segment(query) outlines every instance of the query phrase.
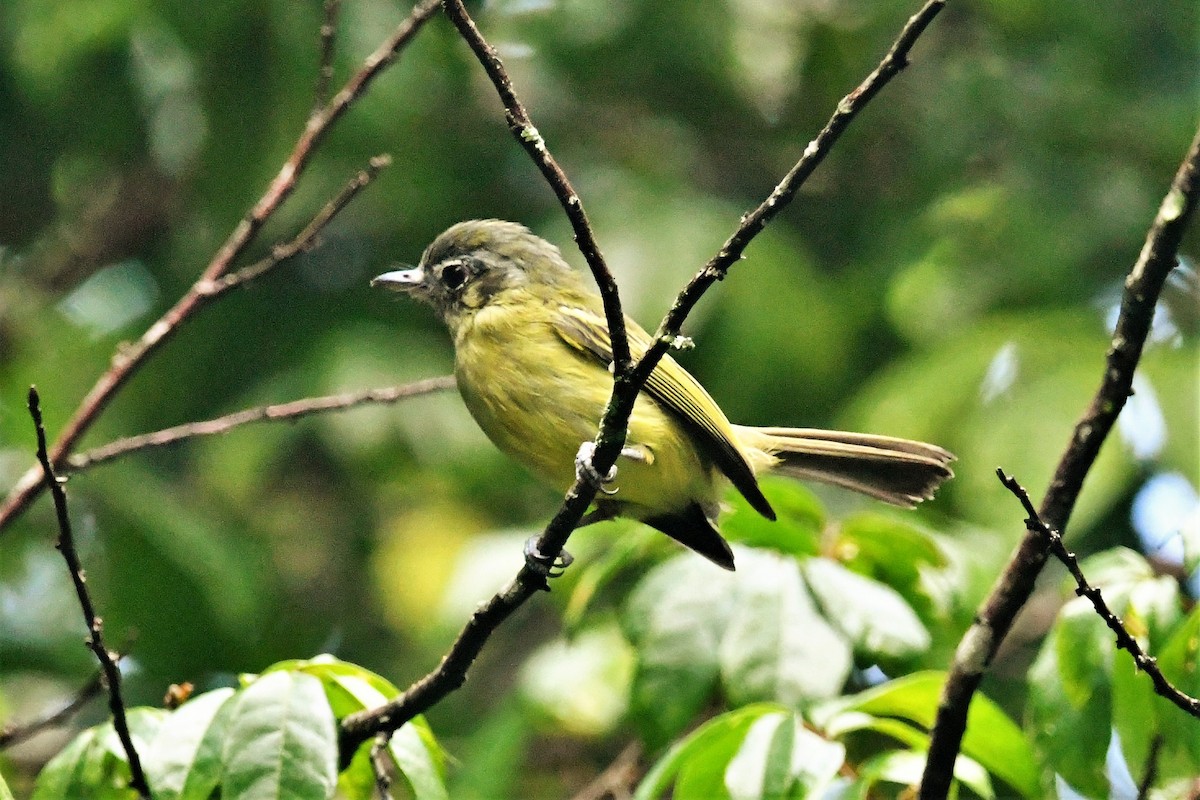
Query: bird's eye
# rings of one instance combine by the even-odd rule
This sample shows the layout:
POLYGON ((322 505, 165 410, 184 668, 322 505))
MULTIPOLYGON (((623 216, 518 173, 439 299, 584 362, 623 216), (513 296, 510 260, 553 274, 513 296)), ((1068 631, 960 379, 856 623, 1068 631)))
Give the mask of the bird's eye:
POLYGON ((444 266, 440 274, 441 281, 445 286, 451 290, 456 290, 462 286, 466 281, 467 277, 467 271, 464 265, 458 262, 450 262, 444 266))

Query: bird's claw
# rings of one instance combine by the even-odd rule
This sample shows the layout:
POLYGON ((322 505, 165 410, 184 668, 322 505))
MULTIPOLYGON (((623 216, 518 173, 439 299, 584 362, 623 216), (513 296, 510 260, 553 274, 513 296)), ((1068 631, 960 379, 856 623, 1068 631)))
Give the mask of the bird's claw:
POLYGON ((576 475, 577 479, 586 481, 596 488, 598 492, 609 496, 617 494, 617 488, 608 489, 605 485, 615 480, 617 473, 617 469, 615 465, 610 468, 606 476, 601 476, 592 463, 596 447, 595 442, 585 441, 580 446, 575 461, 576 475))
POLYGON ((565 550, 561 550, 557 556, 547 556, 538 549, 539 537, 535 535, 529 538, 525 543, 523 550, 527 566, 533 571, 544 578, 555 578, 561 576, 567 567, 573 563, 574 557, 565 550))

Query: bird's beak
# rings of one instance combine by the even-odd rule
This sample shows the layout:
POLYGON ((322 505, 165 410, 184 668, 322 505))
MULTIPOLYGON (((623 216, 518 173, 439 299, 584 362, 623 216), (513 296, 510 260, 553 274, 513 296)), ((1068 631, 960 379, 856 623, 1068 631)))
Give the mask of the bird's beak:
POLYGON ((370 281, 371 287, 383 287, 394 291, 409 292, 423 283, 424 279, 424 269, 419 266, 412 268, 390 271, 377 276, 370 281))

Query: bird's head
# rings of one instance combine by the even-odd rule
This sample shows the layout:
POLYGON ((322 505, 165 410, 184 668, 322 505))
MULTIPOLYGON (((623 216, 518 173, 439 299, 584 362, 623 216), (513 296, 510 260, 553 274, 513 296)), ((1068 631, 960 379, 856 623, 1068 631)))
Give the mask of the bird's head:
POLYGON ((579 277, 564 261, 557 247, 535 235, 522 225, 494 219, 462 221, 439 235, 425 251, 416 267, 393 270, 375 277, 370 284, 410 295, 431 305, 452 328, 462 318, 493 302, 516 302, 524 297, 549 297, 557 288, 578 287, 579 277))

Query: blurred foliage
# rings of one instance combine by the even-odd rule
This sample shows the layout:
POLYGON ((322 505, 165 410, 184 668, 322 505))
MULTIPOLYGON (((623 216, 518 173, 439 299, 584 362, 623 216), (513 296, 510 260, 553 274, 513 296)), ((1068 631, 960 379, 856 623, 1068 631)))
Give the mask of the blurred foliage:
MULTIPOLYGON (((676 797, 814 790, 852 769, 857 796, 891 796, 910 781, 936 678, 967 624, 1022 529, 1020 508, 993 477, 1000 464, 1038 496, 1099 378, 1122 281, 1197 122, 1199 6, 1188 0, 1031 2, 967 0, 950 4, 917 45, 911 66, 872 103, 793 202, 687 324, 698 346, 681 357, 738 423, 846 427, 937 441, 958 454, 957 479, 917 513, 895 513, 841 492, 772 485, 782 522, 768 526, 733 497, 724 530, 738 543, 739 573, 727 576, 638 525, 606 522, 572 537, 579 566, 507 624, 488 646, 465 687, 428 715, 450 758, 448 793, 457 798, 564 796, 591 780, 637 735, 651 745, 644 761, 676 797), (852 705, 878 689, 909 710, 852 705), (721 754, 700 771, 679 750, 721 754), (845 701, 838 729, 816 710, 845 701)), ((232 433, 127 457, 71 479, 76 536, 111 641, 122 644, 132 702, 153 705, 171 682, 219 692, 274 662, 328 651, 405 685, 434 666, 471 610, 517 570, 521 541, 547 520, 559 500, 494 451, 452 393, 232 433)), ((0 16, 0 482, 8 488, 33 461, 24 392, 36 382, 53 436, 124 341, 136 337, 189 286, 279 168, 314 101, 320 1, 264 0, 204 7, 163 0, 5 0, 0 16)), ((580 191, 632 315, 652 326, 684 282, 791 165, 843 95, 874 67, 916 2, 752 0, 689 5, 637 0, 499 0, 472 5, 547 141, 580 191)), ((450 344, 427 310, 370 292, 366 280, 395 261, 414 262, 431 237, 460 218, 493 216, 525 222, 581 264, 554 198, 508 133, 491 87, 449 24, 436 17, 333 131, 250 257, 289 236, 373 154, 389 151, 395 162, 328 230, 320 247, 199 314, 119 394, 81 446, 270 402, 394 383, 450 371, 450 344)), ((1153 652, 1196 692, 1200 286, 1193 265, 1200 238, 1193 230, 1163 300, 1131 403, 1091 474, 1066 537, 1107 576, 1153 652)), ((1155 731, 1177 745, 1162 754, 1166 777, 1198 763, 1193 722, 1155 700, 1091 615, 1063 601, 1054 566, 984 685, 996 720, 1022 720, 1044 792, 1058 780, 1103 795, 1118 761, 1140 777, 1155 731)), ((0 715, 33 719, 80 687, 92 670, 45 499, 0 535, 0 715)), ((55 754, 101 772, 118 768, 98 704, 76 721, 85 738, 46 733, 0 758, 16 797, 29 796, 33 774, 55 754)), ((344 78, 407 12, 384 0, 348 0, 342 6, 335 69, 344 78)), ((1028 790, 1029 776, 971 744, 959 780, 976 796, 1028 790)), ((148 735, 187 707, 173 714, 138 712, 148 735)))

